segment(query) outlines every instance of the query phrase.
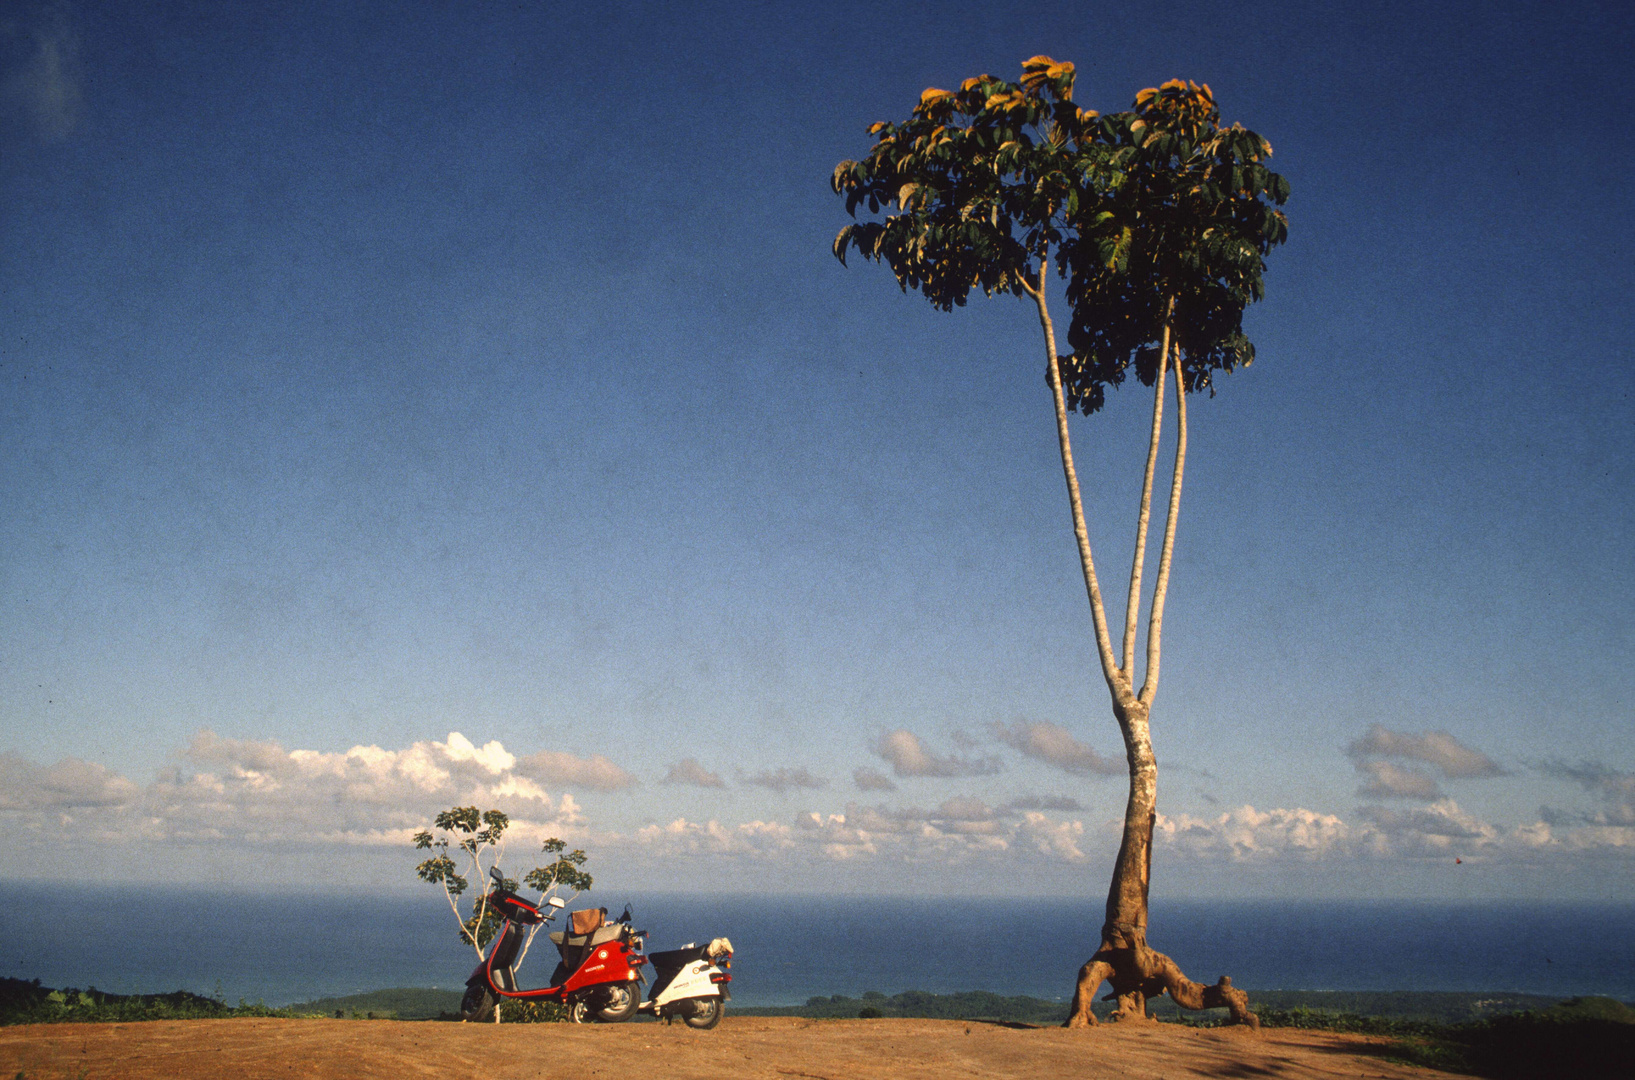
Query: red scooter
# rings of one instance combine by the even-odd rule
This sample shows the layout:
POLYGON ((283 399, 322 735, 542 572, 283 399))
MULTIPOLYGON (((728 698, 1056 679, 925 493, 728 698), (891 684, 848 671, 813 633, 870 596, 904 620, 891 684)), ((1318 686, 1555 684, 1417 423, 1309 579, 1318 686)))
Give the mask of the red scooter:
POLYGON ((618 921, 607 923, 605 908, 572 912, 567 929, 548 934, 562 956, 547 987, 524 990, 517 987, 515 970, 539 926, 550 921, 566 905, 554 896, 545 901, 545 911, 504 887, 503 880, 495 870, 495 886, 485 900, 504 922, 488 953, 469 978, 460 1011, 464 1021, 489 1019, 498 1000, 551 1001, 566 1006, 570 1022, 622 1022, 632 1018, 640 1005, 644 932, 631 929, 629 908, 618 921))

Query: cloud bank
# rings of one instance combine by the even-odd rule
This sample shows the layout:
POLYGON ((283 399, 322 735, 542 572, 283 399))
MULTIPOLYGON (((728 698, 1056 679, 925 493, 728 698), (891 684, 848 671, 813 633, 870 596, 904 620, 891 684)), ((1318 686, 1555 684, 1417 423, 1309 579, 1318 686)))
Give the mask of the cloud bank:
POLYGON ((1082 822, 1056 821, 1037 811, 1016 813, 992 807, 973 797, 956 796, 931 809, 846 804, 843 813, 802 812, 788 823, 758 820, 731 827, 716 820, 695 823, 684 818, 640 829, 634 840, 654 853, 675 856, 734 856, 758 859, 789 857, 849 862, 872 859, 920 863, 928 861, 957 864, 973 859, 1007 855, 1077 863, 1086 858, 1078 843, 1086 831, 1082 822))
MULTIPOLYGON (((603 807, 594 819, 563 786, 600 793, 626 790, 635 779, 609 759, 548 752, 518 757, 496 740, 479 744, 457 732, 395 750, 361 745, 339 753, 286 748, 274 741, 227 739, 204 730, 145 786, 97 764, 69 757, 48 766, 0 752, 0 821, 21 851, 103 846, 110 851, 144 844, 206 846, 245 853, 278 848, 401 847, 440 810, 456 804, 500 808, 513 818, 513 835, 524 842, 559 834, 612 859, 638 853, 658 859, 709 856, 773 861, 771 874, 828 860, 863 866, 878 881, 891 863, 911 881, 939 866, 1008 874, 1046 863, 1067 868, 1111 858, 1120 837, 1115 804, 1094 812, 1066 794, 1019 793, 999 801, 956 792, 931 805, 827 801, 825 780, 799 765, 766 770, 742 782, 803 801, 793 813, 741 820, 619 820, 603 807)), ((1347 815, 1298 806, 1263 809, 1248 804, 1216 814, 1160 814, 1154 840, 1165 857, 1202 863, 1253 864, 1438 860, 1567 866, 1572 858, 1635 860, 1635 774, 1593 762, 1539 765, 1539 773, 1578 786, 1600 800, 1590 813, 1543 809, 1538 820, 1509 825, 1485 821, 1447 797, 1415 797, 1408 806, 1371 803, 1347 815)), ((913 776, 972 768, 971 760, 934 754, 911 737, 881 740, 913 776)), ((665 781, 717 789, 726 783, 690 758, 672 765, 665 781)), ((1456 770, 1475 768, 1427 740, 1412 742, 1456 770)), ((852 777, 860 787, 894 784, 886 775, 864 768, 852 777)), ((1412 784, 1381 768, 1371 774, 1396 790, 1412 784)))
POLYGON ((573 795, 546 793, 533 774, 549 771, 577 776, 602 790, 624 772, 604 759, 517 759, 495 740, 479 747, 456 731, 443 742, 422 740, 398 752, 361 744, 341 753, 283 749, 277 742, 225 739, 204 730, 145 788, 100 766, 70 758, 44 768, 12 754, 0 755, 1 809, 25 835, 62 832, 82 841, 117 843, 138 841, 292 845, 335 844, 394 845, 404 843, 438 811, 463 802, 506 810, 518 835, 573 830, 583 823, 573 795))

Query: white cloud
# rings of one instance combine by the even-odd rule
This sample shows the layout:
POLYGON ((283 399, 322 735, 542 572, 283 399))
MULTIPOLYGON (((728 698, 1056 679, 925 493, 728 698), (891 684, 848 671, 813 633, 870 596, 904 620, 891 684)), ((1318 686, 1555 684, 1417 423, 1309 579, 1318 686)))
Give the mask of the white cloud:
POLYGON ((1362 737, 1350 742, 1345 751, 1356 769, 1368 781, 1357 789, 1358 795, 1368 798, 1416 799, 1429 802, 1442 799, 1444 795, 1434 778, 1425 770, 1401 766, 1385 759, 1423 763, 1439 770, 1446 779, 1487 778, 1506 775, 1499 765, 1484 753, 1466 746, 1445 731, 1415 734, 1392 731, 1374 723, 1362 737))
POLYGON ((498 741, 492 741, 479 748, 458 732, 452 732, 443 750, 450 760, 458 762, 472 762, 492 774, 499 774, 515 767, 516 758, 505 750, 498 741))
POLYGON ((0 753, 0 811, 56 811, 129 806, 140 796, 141 790, 137 785, 100 765, 75 758, 66 758, 49 767, 40 766, 14 753, 0 753))
POLYGON ((1024 815, 1024 819, 1017 831, 1018 841, 1031 844, 1041 853, 1068 862, 1081 862, 1085 857, 1077 843, 1085 832, 1081 821, 1054 821, 1041 813, 1030 811, 1024 815))
POLYGON ((1163 842, 1194 856, 1238 859, 1273 858, 1290 855, 1309 858, 1344 850, 1354 831, 1335 815, 1323 814, 1303 808, 1260 811, 1246 805, 1211 818, 1196 818, 1186 814, 1173 818, 1159 813, 1155 825, 1155 842, 1163 842))
POLYGON ((1444 799, 1429 806, 1400 810, 1377 806, 1360 807, 1357 815, 1380 833, 1397 841, 1398 851, 1405 845, 1414 850, 1445 850, 1455 842, 1470 846, 1482 846, 1500 842, 1500 829, 1465 812, 1452 799, 1444 799))
POLYGON ((1384 760, 1367 760, 1355 763, 1358 771, 1370 778, 1369 782, 1358 788, 1357 794, 1371 798, 1409 798, 1431 800, 1442 798, 1442 793, 1433 777, 1418 770, 1402 768, 1384 760))
POLYGON ((1053 723, 1019 721, 1012 725, 997 722, 992 725, 993 733, 999 741, 1025 755, 1076 775, 1120 775, 1126 771, 1125 762, 1104 758, 1091 747, 1078 741, 1064 728, 1053 723))
POLYGON ((545 750, 521 759, 516 766, 517 771, 543 783, 553 783, 560 786, 586 788, 601 791, 615 791, 635 786, 638 782, 634 776, 600 754, 587 758, 581 758, 566 752, 545 750))
POLYGON ((665 784, 679 784, 695 786, 703 788, 726 788, 726 783, 721 776, 704 768, 696 759, 689 757, 672 765, 661 782, 665 784))
POLYGON ((705 823, 690 822, 683 816, 663 825, 651 825, 638 830, 635 840, 647 847, 657 849, 666 854, 707 855, 756 855, 789 846, 785 840, 788 828, 757 821, 734 827, 724 825, 713 819, 705 823))
POLYGON ((892 765, 894 773, 899 777, 958 777, 992 775, 1001 770, 998 761, 992 757, 978 758, 963 758, 956 755, 939 755, 925 748, 920 739, 909 731, 900 729, 880 736, 874 751, 892 765))
POLYGON ((1445 778, 1484 778, 1505 775, 1504 770, 1486 754, 1464 745, 1447 732, 1437 731, 1420 734, 1395 732, 1374 723, 1363 736, 1347 746, 1346 752, 1355 762, 1370 758, 1395 758, 1422 762, 1439 769, 1445 778))
POLYGON ((781 794, 793 789, 819 789, 827 786, 828 781, 812 774, 804 767, 793 768, 781 767, 774 771, 765 771, 746 778, 743 782, 749 785, 766 788, 781 794))

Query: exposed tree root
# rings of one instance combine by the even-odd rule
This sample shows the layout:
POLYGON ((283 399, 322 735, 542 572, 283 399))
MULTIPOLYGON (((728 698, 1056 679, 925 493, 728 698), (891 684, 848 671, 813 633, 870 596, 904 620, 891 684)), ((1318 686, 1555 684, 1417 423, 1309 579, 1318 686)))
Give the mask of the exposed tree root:
POLYGON ((1190 981, 1170 957, 1147 947, 1143 931, 1105 933, 1102 947, 1080 970, 1076 992, 1067 1027, 1087 1027, 1098 1024, 1090 1009, 1096 993, 1104 981, 1111 985, 1111 992, 1105 1000, 1118 1000, 1118 1006, 1110 1019, 1116 1022, 1149 1021, 1145 1003, 1167 992, 1179 1007, 1194 1010, 1226 1007, 1232 1023, 1259 1029, 1258 1017, 1250 1011, 1247 993, 1232 986, 1230 978, 1223 975, 1216 984, 1206 985, 1190 981))

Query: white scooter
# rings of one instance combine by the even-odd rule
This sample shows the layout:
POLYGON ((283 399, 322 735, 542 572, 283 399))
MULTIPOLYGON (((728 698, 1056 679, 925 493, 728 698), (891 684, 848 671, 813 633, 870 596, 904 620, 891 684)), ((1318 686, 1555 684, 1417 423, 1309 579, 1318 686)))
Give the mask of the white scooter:
POLYGON ((729 939, 721 936, 702 946, 693 943, 676 950, 647 954, 647 958, 654 966, 654 980, 648 1000, 639 1006, 639 1011, 648 1012, 661 1019, 672 1020, 679 1015, 689 1027, 705 1030, 713 1028, 720 1022, 730 995, 732 945, 729 939))

